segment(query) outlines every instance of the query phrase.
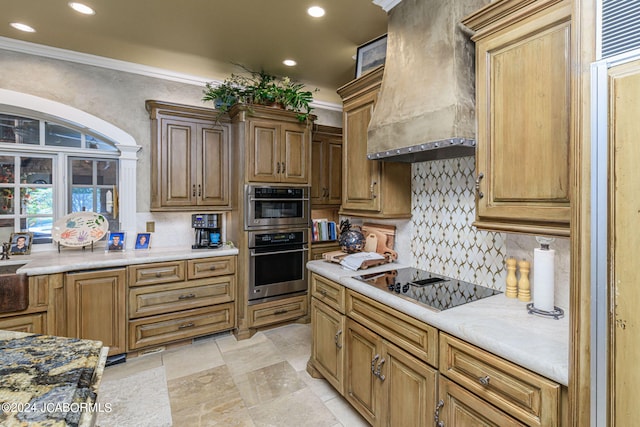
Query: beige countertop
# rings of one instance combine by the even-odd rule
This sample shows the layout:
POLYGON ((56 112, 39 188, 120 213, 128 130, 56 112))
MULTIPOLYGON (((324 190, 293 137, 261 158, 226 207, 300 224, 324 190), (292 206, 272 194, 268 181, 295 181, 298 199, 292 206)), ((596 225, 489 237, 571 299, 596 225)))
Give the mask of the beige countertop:
POLYGON ((311 261, 307 263, 308 269, 426 323, 563 385, 568 386, 569 334, 569 317, 567 312, 562 319, 557 320, 528 314, 525 303, 500 294, 439 312, 352 278, 359 275, 386 271, 406 266, 396 263, 389 264, 356 272, 344 269, 340 265, 323 261, 311 261))
POLYGON ((121 252, 107 252, 103 248, 92 251, 72 248, 62 248, 60 252, 54 251, 32 253, 31 255, 13 255, 10 260, 0 261, 0 265, 19 264, 27 264, 18 269, 17 273, 24 273, 31 276, 35 275, 50 274, 71 271, 106 268, 156 262, 234 255, 238 254, 237 248, 227 246, 217 249, 193 249, 189 247, 163 248, 154 248, 146 250, 129 250, 121 252))

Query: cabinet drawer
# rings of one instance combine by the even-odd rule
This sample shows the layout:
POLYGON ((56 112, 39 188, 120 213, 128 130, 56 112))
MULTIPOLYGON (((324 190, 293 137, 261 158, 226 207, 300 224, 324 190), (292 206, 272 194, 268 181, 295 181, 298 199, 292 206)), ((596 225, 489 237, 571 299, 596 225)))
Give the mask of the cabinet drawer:
POLYGON ((129 322, 129 350, 133 350, 180 340, 209 334, 233 328, 235 316, 234 303, 226 303, 214 306, 190 310, 182 312, 149 317, 135 320, 129 322))
POLYGON ((528 425, 550 427, 559 426, 560 414, 560 386, 549 380, 512 363, 446 334, 442 333, 440 337, 440 371, 451 379, 502 410, 528 425))
POLYGON ((311 288, 312 296, 338 311, 344 314, 345 306, 345 287, 316 274, 312 274, 311 279, 311 288))
POLYGON ((438 336, 438 330, 422 322, 351 290, 347 290, 346 305, 346 314, 353 319, 410 353, 437 368, 438 336))
POLYGON ((129 267, 129 287, 167 283, 185 280, 185 261, 171 261, 167 262, 147 264, 129 267))
POLYGON ((281 322, 298 318, 307 314, 307 296, 301 296, 283 299, 255 305, 248 307, 250 323, 253 328, 281 322))
POLYGON ((45 334, 46 318, 46 313, 37 313, 35 314, 24 315, 1 318, 0 321, 0 330, 4 330, 29 333, 41 334, 45 334))
POLYGON ((235 273, 236 256, 230 257, 217 257, 197 259, 188 260, 188 279, 197 279, 231 274, 235 273))
POLYGON ((223 276, 221 277, 166 284, 131 288, 129 292, 129 319, 160 314, 207 306, 233 301, 235 297, 235 276, 223 276))

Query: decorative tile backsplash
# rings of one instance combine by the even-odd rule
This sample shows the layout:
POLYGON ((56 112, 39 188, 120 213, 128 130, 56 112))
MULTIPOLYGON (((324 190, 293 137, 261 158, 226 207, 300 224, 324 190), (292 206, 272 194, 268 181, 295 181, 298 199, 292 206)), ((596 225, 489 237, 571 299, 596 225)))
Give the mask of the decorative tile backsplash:
MULTIPOLYGON (((478 230, 471 225, 475 217, 475 157, 458 158, 412 164, 412 207, 413 211, 411 233, 411 255, 417 268, 504 291, 506 278, 505 259, 511 257, 533 261, 533 249, 538 246, 534 236, 478 230)), ((569 238, 558 238, 551 246, 556 250, 555 275, 555 304, 567 310, 569 303, 569 267, 570 263, 569 238)), ((536 282, 532 267, 529 278, 531 283, 536 282)))
POLYGON ((505 271, 505 233, 481 231, 471 226, 475 216, 474 174, 475 168, 475 157, 463 157, 459 158, 418 163, 412 164, 412 179, 413 235, 411 241, 413 257, 418 268, 462 280, 497 289, 504 289, 505 271))

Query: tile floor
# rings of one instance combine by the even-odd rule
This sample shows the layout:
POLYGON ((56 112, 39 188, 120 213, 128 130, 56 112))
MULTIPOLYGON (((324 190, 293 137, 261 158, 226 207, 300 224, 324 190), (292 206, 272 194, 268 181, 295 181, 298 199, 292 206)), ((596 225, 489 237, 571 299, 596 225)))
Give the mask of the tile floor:
POLYGON ((106 368, 99 392, 99 402, 110 403, 113 409, 110 413, 99 413, 96 424, 101 427, 122 426, 249 426, 364 426, 368 425, 324 379, 312 379, 305 370, 310 353, 311 332, 309 324, 290 324, 255 334, 251 339, 238 341, 230 334, 201 339, 190 345, 161 352, 128 359, 126 363, 106 368))

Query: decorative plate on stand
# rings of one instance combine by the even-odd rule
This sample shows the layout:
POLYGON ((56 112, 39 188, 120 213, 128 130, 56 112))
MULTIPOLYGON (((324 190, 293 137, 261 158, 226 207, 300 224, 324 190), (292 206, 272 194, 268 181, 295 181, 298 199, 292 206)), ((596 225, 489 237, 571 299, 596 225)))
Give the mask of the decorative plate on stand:
POLYGON ((69 214, 61 218, 54 223, 52 229, 52 239, 56 242, 63 246, 72 247, 82 247, 90 245, 99 240, 108 232, 109 228, 108 220, 101 214, 83 211, 69 214))

